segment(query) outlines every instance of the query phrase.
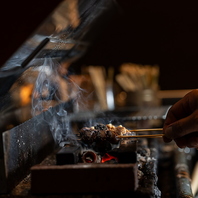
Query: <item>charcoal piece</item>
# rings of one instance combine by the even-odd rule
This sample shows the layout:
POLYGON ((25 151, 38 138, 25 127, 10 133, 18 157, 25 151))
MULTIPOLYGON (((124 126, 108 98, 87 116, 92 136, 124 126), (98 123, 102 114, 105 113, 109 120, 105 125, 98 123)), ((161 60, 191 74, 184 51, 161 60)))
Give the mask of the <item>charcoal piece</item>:
POLYGON ((57 153, 56 154, 56 163, 57 165, 74 164, 78 163, 79 159, 80 147, 78 146, 71 146, 67 147, 68 146, 61 148, 59 152, 57 153))
POLYGON ((89 150, 85 151, 82 155, 82 162, 85 163, 99 163, 100 162, 100 158, 94 151, 89 150))
POLYGON ((92 145, 94 150, 97 152, 101 153, 105 153, 111 150, 112 148, 111 144, 109 143, 111 142, 105 141, 98 141, 96 142, 92 145))
POLYGON ((128 144, 130 145, 121 145, 118 152, 118 159, 119 163, 133 163, 137 162, 137 154, 134 148, 135 148, 137 147, 133 144, 128 144))
POLYGON ((121 144, 119 148, 115 148, 111 151, 110 151, 107 153, 118 158, 118 162, 121 163, 133 163, 137 162, 137 158, 136 147, 137 149, 136 141, 132 141, 130 142, 129 142, 125 144, 121 144))
POLYGON ((105 164, 118 164, 117 160, 116 159, 113 159, 103 162, 105 164))

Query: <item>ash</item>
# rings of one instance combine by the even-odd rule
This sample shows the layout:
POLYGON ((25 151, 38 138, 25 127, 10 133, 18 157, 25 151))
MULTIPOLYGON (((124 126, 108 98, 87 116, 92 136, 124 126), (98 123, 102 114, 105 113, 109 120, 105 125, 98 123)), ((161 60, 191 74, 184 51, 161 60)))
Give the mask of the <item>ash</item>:
POLYGON ((137 152, 138 172, 138 180, 139 184, 138 186, 137 193, 138 197, 161 198, 161 192, 158 187, 157 184, 158 180, 157 171, 157 162, 158 152, 156 148, 149 148, 148 145, 148 141, 147 139, 143 139, 139 141, 138 146, 137 152))

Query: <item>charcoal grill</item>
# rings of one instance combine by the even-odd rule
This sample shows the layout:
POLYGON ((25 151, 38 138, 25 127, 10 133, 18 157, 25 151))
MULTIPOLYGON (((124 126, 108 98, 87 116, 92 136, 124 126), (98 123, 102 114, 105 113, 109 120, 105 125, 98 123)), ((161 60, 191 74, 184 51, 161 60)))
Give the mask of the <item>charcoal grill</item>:
MULTIPOLYGON (((70 14, 75 14, 68 9, 68 2, 77 2, 67 0, 62 2, 46 20, 26 41, 21 42, 14 54, 10 53, 9 58, 0 65, 0 110, 2 119, 0 125, 1 134, 0 139, 0 197, 68 197, 129 197, 192 197, 190 182, 189 164, 183 151, 178 151, 174 144, 164 145, 161 139, 139 139, 129 140, 129 145, 122 143, 111 148, 107 153, 119 159, 119 162, 114 159, 101 163, 102 156, 92 148, 88 148, 79 141, 78 132, 83 126, 92 126, 97 123, 122 125, 128 128, 161 127, 169 106, 145 107, 133 107, 125 109, 79 112, 75 112, 75 98, 71 98, 67 101, 53 106, 47 110, 33 117, 30 114, 26 115, 26 120, 22 119, 22 108, 16 110, 12 105, 12 90, 15 94, 18 88, 12 87, 15 82, 20 83, 20 77, 30 78, 29 73, 25 73, 30 69, 42 67, 45 60, 49 59, 66 65, 72 63, 84 54, 91 43, 104 24, 119 10, 115 1, 97 0, 80 0, 78 6, 81 22, 76 25, 71 23, 70 14), (64 123, 64 130, 58 143, 54 132, 55 128, 53 124, 55 119, 59 123, 64 123), (68 114, 59 115, 61 107, 68 114), (147 165, 141 170, 141 159, 147 165), (167 175, 173 175, 171 180, 167 175)), ((188 155, 193 158, 194 153, 188 155)))
MULTIPOLYGON (((133 151, 130 156, 132 160, 128 162, 118 163, 111 162, 107 163, 83 163, 78 156, 79 152, 78 147, 66 152, 67 160, 60 165, 57 165, 57 155, 69 142, 62 142, 60 145, 55 142, 47 122, 37 122, 44 118, 50 122, 52 120, 50 112, 46 111, 24 123, 23 124, 3 133, 2 140, 3 149, 2 150, 2 167, 1 172, 3 176, 1 180, 2 184, 1 193, 7 193, 14 196, 18 195, 38 197, 44 195, 59 195, 66 194, 73 197, 78 197, 79 195, 90 196, 115 196, 115 192, 120 195, 132 195, 136 197, 164 197, 168 192, 172 196, 177 196, 181 197, 186 196, 192 197, 190 185, 190 178, 185 177, 178 177, 180 170, 174 171, 174 167, 178 167, 178 164, 183 164, 184 169, 189 175, 188 165, 184 152, 178 152, 174 145, 164 145, 160 139, 150 139, 152 140, 142 139, 133 141, 137 147, 133 147, 133 151), (138 154, 148 155, 148 160, 147 165, 144 170, 144 174, 141 179, 137 179, 138 162, 136 158, 138 154), (175 174, 171 182, 163 175, 168 169, 168 174, 175 174), (184 186, 181 180, 185 180, 189 185, 188 187, 184 186), (72 163, 67 161, 71 156, 74 157, 72 163), (169 183, 169 189, 163 185, 168 181, 169 183), (171 152, 166 153, 167 147, 171 148, 171 152), (90 175, 86 182, 87 174, 90 175), (163 162, 169 160, 168 164, 163 162), (28 129, 32 133, 27 133, 28 129), (71 179, 66 180, 67 176, 71 179), (68 184, 69 188, 64 187, 68 184), (81 178, 77 179, 81 174, 81 178), (177 192, 174 188, 178 189, 177 192)), ((142 127, 150 125, 150 116, 146 117, 136 117, 137 112, 130 111, 132 116, 125 112, 126 117, 116 115, 119 112, 115 112, 115 117, 103 116, 101 118, 101 113, 87 113, 87 117, 75 114, 68 115, 64 120, 68 123, 68 133, 72 132, 76 135, 81 127, 85 126, 89 123, 91 126, 98 122, 109 123, 110 121, 115 124, 121 124, 127 127, 134 126, 142 127)), ((167 108, 163 107, 159 112, 163 112, 164 114, 152 114, 158 120, 163 120, 163 117, 166 112, 167 108)), ((110 111, 105 114, 109 115, 110 111)), ((122 110, 121 114, 125 114, 122 110)), ((55 110, 52 107, 51 111, 55 110)))

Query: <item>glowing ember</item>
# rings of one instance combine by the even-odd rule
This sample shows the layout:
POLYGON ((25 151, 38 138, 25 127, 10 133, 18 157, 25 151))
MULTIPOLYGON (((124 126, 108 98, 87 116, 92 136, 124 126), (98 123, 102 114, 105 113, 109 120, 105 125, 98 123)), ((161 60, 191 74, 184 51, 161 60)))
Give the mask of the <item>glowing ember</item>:
POLYGON ((102 157, 101 163, 102 162, 103 163, 107 161, 109 161, 113 159, 115 159, 117 162, 118 160, 119 159, 115 157, 110 155, 107 153, 102 157))

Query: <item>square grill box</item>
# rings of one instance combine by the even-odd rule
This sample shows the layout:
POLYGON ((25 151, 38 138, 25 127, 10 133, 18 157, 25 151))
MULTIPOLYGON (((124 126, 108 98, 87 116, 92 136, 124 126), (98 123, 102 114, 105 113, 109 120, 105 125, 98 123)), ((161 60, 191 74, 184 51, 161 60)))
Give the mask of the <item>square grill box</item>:
MULTIPOLYGON (((113 160, 102 163, 82 163, 82 156, 77 154, 87 150, 84 146, 79 150, 78 146, 73 149, 73 142, 70 144, 64 142, 58 145, 55 142, 49 127, 48 123, 52 122, 51 114, 56 109, 52 108, 51 109, 8 131, 4 132, 2 137, 1 170, 1 192, 3 197, 18 196, 31 196, 35 197, 44 196, 66 196, 77 197, 82 195, 86 197, 103 196, 109 197, 121 195, 139 197, 162 197, 169 193, 173 197, 192 197, 188 167, 188 163, 184 152, 180 152, 172 145, 167 146, 162 143, 160 139, 141 139, 129 140, 128 144, 130 148, 130 152, 124 149, 124 155, 131 158, 130 162, 124 161, 117 163, 113 160), (70 156, 73 161, 69 161, 67 165, 57 165, 57 156, 63 153, 63 158, 70 156), (44 118, 47 122, 39 122, 44 118), (71 153, 67 148, 71 149, 71 153), (68 150, 65 153, 64 149, 68 150)), ((126 115, 126 117, 115 116, 118 112, 106 112, 95 114, 90 113, 79 114, 68 116, 63 119, 67 124, 67 132, 71 132, 75 134, 84 126, 92 126, 96 123, 101 123, 101 120, 105 124, 110 122, 116 126, 121 124, 128 128, 133 127, 144 127, 149 125, 153 120, 150 114, 149 119, 145 119, 145 113, 140 120, 141 111, 135 112, 130 109, 130 116, 128 112, 119 112, 126 115)), ((159 118, 154 121, 162 121, 164 114, 158 115, 153 116, 159 118)), ((117 148, 121 148, 127 146, 122 141, 117 148)), ((108 153, 112 154, 112 150, 108 153)), ((74 140, 72 136, 71 140, 74 140)))

